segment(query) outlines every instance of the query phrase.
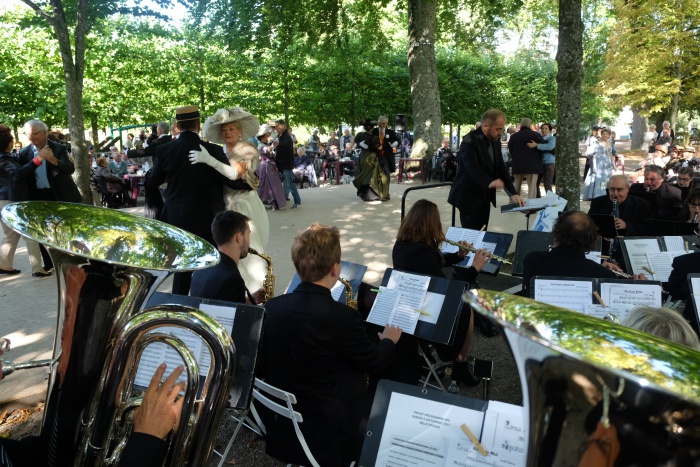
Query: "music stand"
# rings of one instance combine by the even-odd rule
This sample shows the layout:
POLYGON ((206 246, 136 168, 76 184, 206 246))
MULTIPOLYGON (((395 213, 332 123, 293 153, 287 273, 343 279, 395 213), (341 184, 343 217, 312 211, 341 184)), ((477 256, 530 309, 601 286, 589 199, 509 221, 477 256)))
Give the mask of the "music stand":
POLYGON ((642 184, 636 184, 632 186, 634 187, 636 185, 642 185, 642 189, 630 189, 629 194, 643 199, 649 203, 650 209, 650 214, 652 218, 658 218, 659 214, 659 205, 657 196, 655 192, 649 192, 645 191, 642 184))
MULTIPOLYGON (((513 269, 510 275, 523 277, 524 271, 524 259, 529 253, 537 251, 548 251, 554 242, 554 238, 552 232, 547 232, 523 230, 518 232, 513 263, 513 269)), ((602 238, 598 235, 595 246, 595 251, 600 251, 602 247, 602 238)))
POLYGON ((672 221, 653 219, 644 221, 644 232, 646 235, 657 236, 690 236, 694 237, 694 241, 698 239, 694 234, 694 230, 697 228, 698 224, 683 222, 672 221))
POLYGON ((547 206, 535 207, 527 209, 523 209, 516 203, 511 204, 503 205, 501 207, 501 213, 510 212, 512 211, 521 212, 525 215, 526 219, 526 230, 529 230, 529 219, 531 215, 536 213, 542 210, 546 209, 547 206))
POLYGON ((588 214, 592 219, 598 228, 598 233, 601 237, 611 239, 615 239, 618 235, 617 230, 615 226, 614 216, 610 215, 600 214, 588 214))

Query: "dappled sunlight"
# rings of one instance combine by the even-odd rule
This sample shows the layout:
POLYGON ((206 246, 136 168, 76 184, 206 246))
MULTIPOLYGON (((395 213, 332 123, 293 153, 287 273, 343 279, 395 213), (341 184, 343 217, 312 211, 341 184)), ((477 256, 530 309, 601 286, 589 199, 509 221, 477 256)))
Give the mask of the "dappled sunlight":
POLYGON ((48 336, 53 336, 53 330, 49 331, 26 334, 20 331, 14 332, 2 336, 11 340, 11 349, 17 349, 23 346, 35 343, 48 336))

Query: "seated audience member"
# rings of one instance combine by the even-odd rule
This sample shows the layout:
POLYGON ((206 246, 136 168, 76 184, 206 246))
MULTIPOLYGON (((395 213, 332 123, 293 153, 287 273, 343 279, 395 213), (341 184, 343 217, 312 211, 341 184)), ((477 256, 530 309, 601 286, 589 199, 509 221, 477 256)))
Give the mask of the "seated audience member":
MULTIPOLYGON (((554 246, 549 252, 531 252, 524 258, 523 289, 526 297, 530 297, 531 279, 536 276, 555 276, 579 278, 620 278, 609 269, 619 270, 618 267, 607 262, 602 265, 586 258, 585 254, 593 248, 597 239, 597 227, 591 218, 585 213, 578 211, 569 211, 563 213, 557 220, 553 228, 554 246)), ((644 275, 634 275, 634 279, 647 279, 644 275)))
POLYGON ((676 220, 681 222, 694 223, 700 222, 700 188, 689 191, 682 209, 676 220))
POLYGON ((698 336, 692 328, 679 312, 671 308, 665 307, 638 306, 634 308, 621 324, 643 332, 667 339, 675 343, 684 345, 692 348, 695 350, 700 350, 700 343, 698 336))
POLYGON ((437 160, 440 165, 445 171, 445 181, 453 181, 457 166, 456 163, 456 159, 452 151, 449 147, 449 139, 447 137, 443 138, 441 147, 437 151, 437 160))
POLYGON ((116 151, 116 146, 109 149, 112 152, 113 160, 109 162, 109 168, 112 173, 120 177, 122 177, 128 173, 128 166, 126 162, 122 160, 122 157, 120 153, 116 151), (111 149, 114 148, 114 150, 111 149))
MULTIPOLYGON (((437 205, 429 200, 421 199, 415 203, 401 223, 392 253, 393 267, 398 270, 445 278, 442 267, 454 265, 462 261, 466 252, 462 248, 455 253, 442 254, 440 247, 445 239, 437 205)), ((434 344, 435 348, 442 361, 453 361, 452 380, 471 386, 478 384, 481 380, 472 376, 468 369, 469 350, 472 340, 474 323, 472 310, 465 306, 458 320, 453 345, 434 344)), ((421 365, 416 365, 418 339, 413 335, 403 337, 396 349, 401 355, 387 377, 409 384, 415 384, 420 375, 421 365), (398 360, 405 360, 405 366, 398 360)), ((466 269, 465 281, 473 283, 479 272, 490 261, 491 253, 481 249, 476 252, 473 265, 466 269)), ((463 241, 464 246, 470 246, 463 241)))
POLYGON ((340 144, 336 132, 331 132, 329 137, 327 141, 326 142, 326 146, 327 148, 331 148, 332 146, 336 146, 336 147, 340 144))
MULTIPOLYGON (((643 220, 650 218, 650 207, 647 201, 634 196, 629 196, 629 181, 624 175, 613 175, 608 182, 608 194, 594 198, 591 202, 588 214, 607 215, 612 214, 614 199, 618 202, 619 217, 614 220, 618 235, 623 236, 636 236, 643 235, 643 220)), ((621 247, 614 245, 612 257, 619 265, 624 264, 621 247)), ((607 243, 602 254, 610 255, 610 244, 615 239, 605 239, 607 243)))
MULTIPOLYGON (((341 264, 340 234, 337 228, 314 224, 294 238, 291 252, 293 262, 302 283, 291 293, 273 298, 266 305, 267 317, 262 348, 262 356, 266 365, 266 382, 295 395, 298 402, 295 407, 305 418, 300 427, 312 453, 321 466, 345 466, 359 457, 371 406, 371 400, 364 379, 364 373, 381 374, 392 362, 395 344, 401 336, 400 328, 387 325, 379 336, 380 340, 377 345, 369 339, 360 312, 333 300, 330 290, 340 277, 341 264)), ((302 465, 309 463, 297 440, 292 423, 287 419, 270 412, 266 414, 266 450, 269 455, 281 460, 302 465)))
POLYGON ((643 184, 639 183, 634 184, 630 189, 632 191, 647 191, 655 193, 657 197, 659 209, 659 219, 668 220, 674 219, 677 215, 682 206, 681 191, 677 188, 665 183, 665 175, 663 170, 660 166, 654 165, 645 167, 643 184))
POLYGON ((249 251, 251 231, 248 222, 248 217, 238 212, 228 210, 219 212, 215 217, 211 227, 213 238, 221 255, 221 259, 217 266, 197 271, 193 274, 190 295, 196 297, 223 300, 232 302, 258 304, 264 302, 264 289, 261 288, 251 295, 246 286, 238 268, 239 261, 247 256, 249 251))
POLYGON ((312 157, 307 156, 304 147, 299 147, 297 150, 297 155, 294 160, 294 167, 293 171, 295 178, 295 182, 303 184, 304 178, 305 176, 308 181, 310 186, 317 186, 318 184, 312 157))
POLYGON ((329 159, 329 152, 326 148, 325 144, 320 142, 318 144, 318 152, 316 156, 318 159, 327 160, 329 159))
MULTIPOLYGON (((683 311, 684 318, 688 321, 695 332, 700 334, 700 329, 696 313, 695 307, 687 277, 691 273, 700 273, 700 252, 695 252, 674 258, 672 265, 672 271, 668 280, 668 291, 674 300, 685 300, 685 307, 683 311)), ((696 228, 695 232, 700 238, 700 231, 696 228)))

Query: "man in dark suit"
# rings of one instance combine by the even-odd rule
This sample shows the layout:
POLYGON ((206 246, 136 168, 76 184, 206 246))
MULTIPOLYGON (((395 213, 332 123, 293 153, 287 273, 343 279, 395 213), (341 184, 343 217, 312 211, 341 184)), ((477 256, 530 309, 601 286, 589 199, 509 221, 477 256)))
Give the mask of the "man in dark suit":
POLYGON ((398 147, 399 143, 398 137, 395 131, 387 127, 388 125, 388 117, 382 115, 377 119, 378 127, 372 128, 371 135, 379 137, 379 143, 381 146, 377 152, 379 162, 388 176, 396 170, 394 149, 398 147))
POLYGON ((695 306, 687 277, 691 273, 700 273, 700 252, 696 252, 676 257, 673 261, 671 273, 668 282, 668 290, 674 300, 685 300, 685 307, 683 312, 683 316, 689 323, 696 333, 700 334, 700 329, 695 306))
MULTIPOLYGON (((609 215, 613 213, 613 200, 617 200, 618 206, 619 216, 615 218, 615 227, 619 236, 637 236, 644 235, 643 220, 650 218, 650 207, 648 202, 643 199, 633 196, 629 196, 629 182, 626 176, 622 175, 613 175, 608 182, 608 195, 599 196, 592 200, 588 214, 609 215)), ((621 249, 618 247, 613 249, 612 256, 621 266, 624 262, 621 249)), ((606 239, 608 242, 608 247, 612 239, 606 239)), ((609 254, 609 249, 602 253, 609 254)))
MULTIPOLYGON (((24 132, 31 143, 19 152, 19 161, 23 165, 34 159, 41 152, 44 161, 35 170, 34 176, 27 178, 30 200, 58 201, 78 203, 82 202, 82 197, 72 177, 75 167, 64 146, 48 139, 48 128, 45 123, 39 120, 30 120, 24 124, 24 132)), ((50 276, 53 264, 49 254, 44 247, 40 244, 44 266, 44 270, 32 273, 33 277, 43 277, 50 276)))
POLYGON ((196 297, 223 300, 239 303, 247 303, 258 304, 264 301, 264 288, 260 289, 251 295, 248 290, 238 268, 239 261, 248 255, 250 244, 250 236, 249 217, 234 211, 226 210, 218 213, 214 219, 211 228, 213 237, 221 256, 220 262, 213 267, 197 271, 193 274, 190 295, 196 297))
POLYGON ((659 211, 658 218, 664 220, 672 220, 676 218, 682 207, 682 197, 680 189, 665 183, 665 174, 663 168, 655 165, 650 165, 645 168, 644 175, 644 184, 638 183, 631 186, 631 191, 649 191, 655 193, 657 196, 659 211))
MULTIPOLYGON (((339 279, 341 251, 338 228, 314 224, 295 238, 292 247, 292 259, 302 282, 292 293, 273 298, 266 305, 267 315, 262 351, 266 369, 266 383, 295 394, 298 402, 295 407, 305 418, 300 427, 311 452, 320 465, 327 466, 345 465, 359 457, 371 405, 371 401, 364 379, 364 371, 378 376, 391 364, 394 354, 394 347, 401 334, 401 329, 387 325, 379 336, 380 340, 377 345, 369 339, 359 312, 333 300, 330 290, 339 279)), ((266 414, 266 450, 269 455, 286 462, 308 465, 308 461, 298 442, 291 421, 270 412, 266 414)))
POLYGON ((163 121, 157 124, 156 129, 157 138, 152 140, 145 149, 131 149, 127 151, 127 157, 131 159, 133 158, 152 157, 156 155, 156 151, 158 146, 172 142, 172 136, 169 135, 170 129, 169 122, 163 121))
POLYGON ((280 119, 275 122, 275 129, 279 136, 272 142, 275 147, 276 162, 278 169, 282 174, 285 197, 289 200, 290 191, 295 202, 290 209, 298 208, 301 204, 301 199, 294 181, 294 158, 295 154, 294 147, 294 141, 288 130, 286 120, 280 119))
MULTIPOLYGON (((189 152, 195 150, 206 150, 210 155, 224 164, 230 165, 221 147, 201 140, 198 134, 200 127, 200 114, 197 106, 187 106, 176 109, 176 117, 181 133, 177 140, 157 147, 152 172, 146 183, 152 188, 156 188, 167 181, 169 186, 165 192, 164 205, 160 220, 181 228, 201 237, 215 245, 211 232, 211 224, 216 214, 224 209, 223 184, 235 188, 242 184, 240 180, 232 181, 206 164, 190 164, 189 152)), ((187 295, 189 291, 192 273, 175 273, 172 293, 187 295)))
POLYGON ((496 206, 496 189, 503 188, 510 197, 511 202, 524 206, 524 201, 516 193, 501 154, 500 138, 506 123, 506 118, 503 112, 492 108, 483 114, 480 126, 466 135, 461 142, 460 149, 457 159, 457 172, 448 197, 448 202, 459 209, 461 225, 465 228, 479 230, 484 226, 488 227, 488 223, 490 215, 490 203, 496 206))
POLYGON ((515 180, 514 186, 517 194, 521 194, 521 186, 524 179, 528 187, 528 199, 536 198, 538 194, 538 188, 537 184, 538 176, 543 173, 543 168, 542 155, 536 147, 532 148, 527 145, 532 142, 540 144, 546 143, 542 135, 536 132, 531 129, 532 121, 528 118, 522 118, 520 130, 512 135, 508 143, 508 147, 512 160, 512 170, 515 180))

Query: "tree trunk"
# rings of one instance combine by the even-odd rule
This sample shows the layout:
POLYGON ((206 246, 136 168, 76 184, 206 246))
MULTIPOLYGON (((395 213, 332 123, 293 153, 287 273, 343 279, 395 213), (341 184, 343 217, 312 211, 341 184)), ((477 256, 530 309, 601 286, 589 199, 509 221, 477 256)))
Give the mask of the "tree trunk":
POLYGON ((91 124, 92 142, 93 146, 97 149, 99 146, 100 141, 99 138, 99 134, 98 119, 96 114, 91 114, 91 124))
POLYGON ((582 4, 581 0, 559 0, 559 39, 556 60, 558 65, 557 82, 558 121, 556 153, 557 193, 568 200, 566 210, 578 210, 580 205, 579 143, 578 138, 581 113, 581 87, 583 75, 582 65, 583 53, 583 39, 582 4))
POLYGON ((642 146, 644 139, 644 134, 647 130, 648 126, 648 118, 639 114, 638 109, 633 108, 633 119, 631 139, 631 150, 643 149, 642 146))
POLYGON ((414 128, 414 139, 411 158, 421 158, 430 156, 440 147, 441 137, 441 112, 434 44, 437 0, 410 0, 408 26, 409 37, 408 56, 409 74, 411 82, 412 105, 414 128))

